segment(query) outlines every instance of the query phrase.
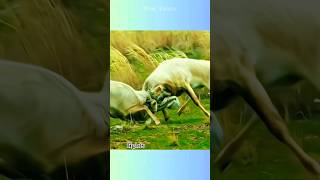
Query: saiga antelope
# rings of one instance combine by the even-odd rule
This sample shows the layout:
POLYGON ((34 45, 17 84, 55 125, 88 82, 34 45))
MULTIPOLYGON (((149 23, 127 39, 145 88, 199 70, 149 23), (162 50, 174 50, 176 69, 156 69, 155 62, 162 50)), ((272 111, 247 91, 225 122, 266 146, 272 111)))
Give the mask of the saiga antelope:
MULTIPOLYGON (((204 113, 208 117, 210 116, 209 112, 205 109, 196 95, 193 89, 204 87, 210 89, 210 61, 203 60, 199 60, 183 58, 174 58, 163 62, 148 76, 143 85, 143 90, 151 90, 155 97, 161 100, 163 97, 172 96, 179 96, 183 93, 186 92, 193 101, 204 113)), ((165 118, 168 119, 165 111, 163 111, 165 118)))
POLYGON ((35 172, 50 173, 62 166, 77 163, 83 160, 104 152, 108 150, 107 141, 107 95, 109 83, 106 79, 103 89, 99 92, 95 93, 82 92, 61 76, 51 71, 37 66, 0 60, 0 82, 1 86, 0 91, 0 174, 4 171, 8 174, 17 172, 25 177, 35 175, 35 172))
MULTIPOLYGON (((151 97, 147 91, 137 91, 135 90, 130 86, 124 83, 116 81, 110 81, 110 116, 114 118, 119 118, 123 120, 127 120, 131 118, 134 118, 134 115, 139 113, 140 114, 139 112, 143 111, 145 112, 141 114, 147 113, 152 120, 158 125, 160 122, 157 117, 152 113, 157 112, 157 102, 154 100, 152 101, 151 97), (148 101, 150 105, 151 109, 151 111, 147 105, 148 101)), ((143 116, 139 116, 139 119, 135 119, 138 120, 143 120, 144 118, 144 114, 143 116)))

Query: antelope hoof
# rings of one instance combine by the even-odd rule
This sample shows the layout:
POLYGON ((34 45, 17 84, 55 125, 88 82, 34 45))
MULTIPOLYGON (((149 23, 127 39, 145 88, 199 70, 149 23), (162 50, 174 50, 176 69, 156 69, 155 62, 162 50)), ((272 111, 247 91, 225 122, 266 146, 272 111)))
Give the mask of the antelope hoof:
POLYGON ((155 120, 155 124, 158 125, 160 124, 160 122, 157 118, 157 120, 155 120))
POLYGON ((210 113, 206 112, 205 111, 205 115, 208 117, 210 117, 210 113))

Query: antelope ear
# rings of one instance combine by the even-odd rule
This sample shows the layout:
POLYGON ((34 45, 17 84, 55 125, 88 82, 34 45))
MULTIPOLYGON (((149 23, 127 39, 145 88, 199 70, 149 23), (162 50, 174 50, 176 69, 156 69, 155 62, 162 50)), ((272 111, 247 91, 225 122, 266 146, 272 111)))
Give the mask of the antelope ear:
POLYGON ((163 85, 159 85, 154 88, 154 92, 158 93, 163 91, 164 90, 164 86, 163 85))

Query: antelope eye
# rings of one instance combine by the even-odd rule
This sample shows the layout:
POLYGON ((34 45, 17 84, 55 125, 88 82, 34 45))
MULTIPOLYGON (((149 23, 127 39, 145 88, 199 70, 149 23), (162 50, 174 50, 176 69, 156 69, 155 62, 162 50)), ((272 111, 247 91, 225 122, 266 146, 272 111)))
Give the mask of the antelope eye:
POLYGON ((163 88, 164 86, 163 91, 171 91, 171 87, 168 85, 164 85, 163 88))

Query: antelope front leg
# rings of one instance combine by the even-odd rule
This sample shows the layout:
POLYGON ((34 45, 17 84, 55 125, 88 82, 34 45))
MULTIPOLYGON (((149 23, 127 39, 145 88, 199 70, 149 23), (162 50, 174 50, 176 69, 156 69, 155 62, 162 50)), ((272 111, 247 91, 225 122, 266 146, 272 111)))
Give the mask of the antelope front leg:
POLYGON ((159 119, 152 113, 148 107, 144 105, 144 108, 145 110, 153 120, 157 126, 158 124, 159 126, 160 122, 159 119))
POLYGON ((179 108, 178 112, 177 112, 179 116, 180 116, 186 107, 190 100, 189 97, 186 102, 179 108))
POLYGON ((144 110, 146 111, 151 118, 155 123, 157 126, 158 124, 159 126, 160 122, 157 117, 153 114, 147 106, 143 105, 138 105, 140 106, 135 106, 130 109, 129 112, 129 113, 133 114, 139 111, 144 110))
POLYGON ((208 111, 206 111, 206 110, 202 105, 199 99, 198 98, 190 85, 191 84, 186 83, 185 85, 187 89, 187 92, 190 97, 197 106, 204 112, 207 117, 210 117, 210 115, 208 111))
POLYGON ((169 116, 166 110, 164 110, 166 109, 162 110, 163 116, 164 114, 165 121, 168 121, 169 120, 169 116))
POLYGON ((256 77, 254 73, 245 72, 247 73, 243 73, 243 92, 242 96, 246 101, 257 113, 274 136, 283 143, 285 144, 293 151, 300 161, 308 171, 319 176, 320 174, 320 165, 314 159, 304 152, 304 151, 295 141, 290 134, 280 115, 272 103, 267 93, 262 85, 256 77))

